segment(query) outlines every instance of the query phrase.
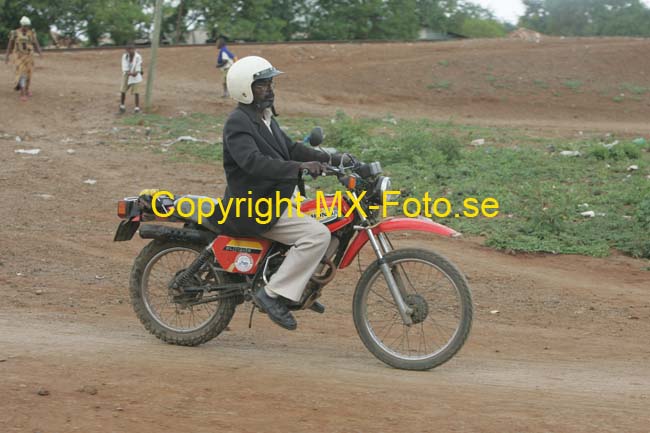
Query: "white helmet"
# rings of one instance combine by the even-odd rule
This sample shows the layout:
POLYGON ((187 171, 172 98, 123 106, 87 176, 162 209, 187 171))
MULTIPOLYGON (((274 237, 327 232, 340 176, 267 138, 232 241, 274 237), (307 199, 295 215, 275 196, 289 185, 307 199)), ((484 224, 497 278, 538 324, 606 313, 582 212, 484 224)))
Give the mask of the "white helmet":
POLYGON ((23 26, 31 26, 31 21, 28 17, 24 16, 20 19, 20 25, 23 26))
POLYGON ((282 73, 282 72, 273 67, 271 63, 262 57, 254 56, 247 56, 235 62, 229 70, 227 76, 227 87, 232 98, 241 103, 245 104, 249 104, 253 102, 253 98, 252 85, 254 81, 262 79, 270 79, 282 73))

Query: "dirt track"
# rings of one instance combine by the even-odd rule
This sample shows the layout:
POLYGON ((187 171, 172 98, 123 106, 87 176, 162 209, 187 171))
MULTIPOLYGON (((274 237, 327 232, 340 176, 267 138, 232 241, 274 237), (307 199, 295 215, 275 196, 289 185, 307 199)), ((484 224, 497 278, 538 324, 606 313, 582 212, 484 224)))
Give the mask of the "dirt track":
MULTIPOLYGON (((48 53, 37 65, 33 100, 21 104, 6 84, 0 90, 0 219, 0 288, 4 300, 0 305, 0 432, 284 432, 288 431, 365 432, 647 432, 650 421, 650 303, 648 263, 616 255, 605 260, 572 256, 508 256, 482 247, 479 240, 446 241, 434 238, 418 239, 446 255, 467 273, 476 303, 476 320, 469 342, 454 360, 428 373, 401 372, 382 365, 365 350, 354 331, 350 310, 357 269, 346 270, 324 294, 327 314, 299 313, 299 330, 287 333, 256 314, 252 330, 247 329, 248 309, 238 310, 229 332, 199 348, 181 348, 163 344, 145 332, 128 306, 127 283, 131 262, 145 241, 113 244, 116 199, 137 192, 141 187, 164 186, 172 190, 220 195, 224 186, 221 168, 208 164, 183 164, 119 142, 122 132, 115 120, 118 52, 48 53), (15 155, 17 148, 42 148, 38 156, 15 155), (36 394, 42 387, 50 392, 46 397, 36 394), (82 183, 89 178, 98 180, 94 186, 82 183)), ((235 47, 238 55, 263 54, 288 73, 278 81, 279 106, 286 115, 332 115, 339 106, 351 113, 453 119, 462 122, 529 127, 536 133, 571 136, 578 131, 650 134, 648 95, 620 103, 611 100, 621 82, 649 86, 647 41, 614 39, 545 42, 540 45, 509 41, 473 41, 441 44, 340 46, 235 47), (561 83, 579 78, 584 83, 577 93, 561 83), (450 89, 428 89, 427 84, 452 80, 450 89), (503 80, 503 88, 489 84, 486 73, 503 80), (550 84, 548 89, 535 88, 535 79, 550 84)), ((162 50, 156 103, 159 113, 228 112, 233 103, 219 100, 211 48, 162 50)), ((6 83, 11 73, 0 68, 0 79, 6 83)))

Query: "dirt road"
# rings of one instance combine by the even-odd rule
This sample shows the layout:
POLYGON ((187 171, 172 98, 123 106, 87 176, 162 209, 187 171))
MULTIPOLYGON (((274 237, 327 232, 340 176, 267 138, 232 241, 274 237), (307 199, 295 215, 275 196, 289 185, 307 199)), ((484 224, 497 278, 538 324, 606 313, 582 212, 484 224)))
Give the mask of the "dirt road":
MULTIPOLYGON (((359 271, 347 268, 322 298, 328 309, 325 315, 298 313, 299 329, 292 333, 274 327, 266 317, 255 315, 252 330, 248 330, 248 309, 239 309, 228 332, 200 348, 170 347, 145 332, 128 305, 127 283, 132 260, 146 242, 113 243, 116 199, 136 193, 141 187, 164 187, 174 191, 220 195, 225 185, 220 166, 174 162, 143 147, 120 141, 128 131, 113 117, 116 84, 113 53, 48 54, 37 69, 35 96, 27 105, 18 102, 6 85, 0 92, 0 432, 647 432, 650 424, 650 276, 647 262, 616 255, 604 259, 571 256, 507 255, 480 246, 480 239, 448 240, 406 237, 399 240, 403 246, 416 242, 437 249, 467 273, 476 303, 476 323, 466 347, 450 362, 425 374, 389 369, 367 353, 353 329, 351 299, 359 271), (41 148, 39 155, 16 155, 15 149, 41 148)), ((406 103, 399 97, 400 89, 382 81, 391 74, 392 63, 377 60, 393 52, 413 59, 427 46, 337 47, 333 58, 324 54, 334 49, 325 45, 276 51, 284 68, 291 71, 310 98, 286 88, 287 114, 331 114, 338 107, 359 111, 445 118, 444 106, 471 122, 522 124, 553 135, 610 128, 623 133, 643 133, 647 128, 647 102, 631 100, 625 120, 615 117, 619 106, 610 101, 594 109, 589 99, 598 96, 570 94, 528 115, 520 104, 464 104, 412 94, 406 103), (370 89, 381 90, 381 99, 328 92, 328 83, 309 79, 318 70, 327 70, 327 80, 360 80, 364 76, 370 89), (564 116, 575 108, 586 123, 564 116), (556 128, 555 119, 563 115, 566 129, 556 128), (334 58, 346 58, 344 66, 332 65, 334 58), (386 74, 371 74, 373 68, 385 68, 386 74)), ((213 71, 199 72, 196 80, 181 80, 179 65, 195 65, 212 52, 209 48, 174 52, 177 58, 163 58, 159 83, 165 84, 157 103, 160 113, 175 114, 181 111, 227 112, 232 104, 215 100, 219 90, 208 87, 213 71)), ((535 49, 558 68, 557 76, 570 74, 560 67, 568 53, 590 47, 619 59, 634 57, 646 41, 581 41, 569 47, 559 41, 535 49)), ((435 55, 427 67, 453 68, 454 62, 483 62, 491 53, 509 51, 493 42, 429 45, 435 55), (437 63, 449 58, 449 67, 437 63)), ((240 55, 250 52, 272 53, 269 47, 240 48, 240 55)), ((608 70, 591 68, 606 77, 608 70)))

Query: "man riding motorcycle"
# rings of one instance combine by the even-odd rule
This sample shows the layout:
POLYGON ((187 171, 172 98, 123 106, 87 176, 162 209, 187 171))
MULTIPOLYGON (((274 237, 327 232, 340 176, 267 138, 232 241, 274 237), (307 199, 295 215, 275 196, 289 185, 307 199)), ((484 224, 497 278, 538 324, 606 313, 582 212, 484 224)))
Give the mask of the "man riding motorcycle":
MULTIPOLYGON (((461 271, 437 252, 423 248, 395 248, 388 234, 403 232, 429 233, 454 238, 461 234, 427 218, 380 217, 379 209, 393 192, 389 177, 383 175, 380 162, 363 163, 345 155, 330 155, 291 141, 274 120, 273 78, 281 73, 261 57, 245 57, 233 65, 227 80, 232 96, 239 103, 224 125, 223 162, 228 184, 224 199, 187 195, 175 199, 169 191, 124 198, 118 202, 118 216, 122 219, 115 236, 115 241, 129 241, 139 229, 140 237, 152 240, 138 253, 131 272, 129 290, 134 311, 147 330, 166 343, 193 347, 208 342, 226 330, 238 306, 251 300, 278 325, 291 330, 298 326, 290 311, 309 308, 323 313, 325 307, 315 302, 323 289, 369 245, 376 259, 362 270, 354 291, 351 311, 357 333, 367 349, 382 362, 399 369, 428 370, 448 361, 460 350, 470 333, 473 311, 470 287, 461 271), (324 196, 325 205, 339 214, 332 217, 319 211, 319 199, 300 201, 297 191, 306 172, 316 176, 324 172, 336 177, 346 194, 324 196), (182 226, 158 225, 154 221, 182 224, 182 226), (208 222, 200 216, 212 214, 208 222)), ((316 127, 310 136, 310 143, 316 145, 323 139, 316 127)))
MULTIPOLYGON (((310 217, 298 214, 294 201, 288 204, 298 193, 303 171, 309 172, 312 177, 320 176, 325 170, 324 162, 339 165, 342 155, 330 155, 293 141, 280 128, 275 118, 273 78, 282 73, 265 59, 257 56, 249 56, 241 59, 232 66, 227 77, 227 84, 231 97, 239 103, 224 125, 223 140, 223 163, 227 181, 224 203, 242 198, 239 215, 228 220, 228 231, 240 236, 261 236, 291 246, 283 263, 265 286, 253 295, 255 304, 267 314, 272 321, 288 330, 296 329, 297 324, 287 305, 291 301, 298 302, 308 282, 328 248, 331 238, 330 232, 325 225, 310 217), (261 199, 271 201, 274 212, 271 220, 264 224, 256 220, 255 203, 261 199), (276 213, 276 200, 280 205, 276 213)), ((316 301, 310 309, 323 313, 324 307, 316 301)))

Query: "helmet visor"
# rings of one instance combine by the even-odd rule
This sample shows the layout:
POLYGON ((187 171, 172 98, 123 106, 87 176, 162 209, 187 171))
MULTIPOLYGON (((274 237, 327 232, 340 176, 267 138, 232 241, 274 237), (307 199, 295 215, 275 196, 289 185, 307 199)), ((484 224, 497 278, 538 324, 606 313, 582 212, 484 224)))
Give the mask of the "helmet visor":
POLYGON ((272 66, 271 68, 266 69, 256 73, 253 76, 253 81, 268 79, 272 78, 283 73, 272 66))

